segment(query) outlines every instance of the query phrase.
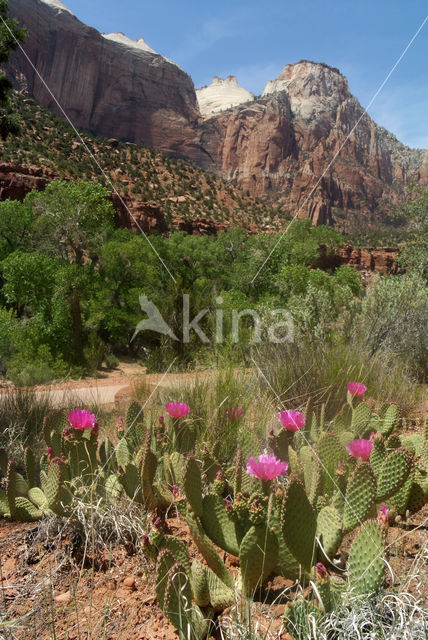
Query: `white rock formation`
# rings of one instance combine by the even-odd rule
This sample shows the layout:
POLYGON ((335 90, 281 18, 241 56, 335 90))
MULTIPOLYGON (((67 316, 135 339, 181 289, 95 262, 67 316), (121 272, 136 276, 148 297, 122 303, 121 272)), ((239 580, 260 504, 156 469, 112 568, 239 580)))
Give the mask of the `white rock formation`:
POLYGON ((326 113, 335 113, 338 107, 349 95, 349 87, 346 79, 338 70, 323 63, 318 63, 304 60, 295 64, 286 65, 276 80, 268 81, 263 93, 263 97, 282 91, 287 91, 293 114, 306 120, 315 120, 321 117, 326 113))
POLYGON ((40 0, 49 6, 59 9, 63 11, 66 11, 71 14, 74 15, 60 0, 40 0))
POLYGON ((207 116, 249 101, 254 100, 254 95, 239 85, 235 76, 229 76, 225 79, 215 76, 209 86, 200 88, 196 91, 199 107, 202 115, 207 116))
POLYGON ((104 38, 123 44, 130 48, 134 48, 151 53, 156 54, 156 52, 147 44, 143 38, 136 40, 131 39, 121 32, 117 32, 119 33, 102 34, 104 38))

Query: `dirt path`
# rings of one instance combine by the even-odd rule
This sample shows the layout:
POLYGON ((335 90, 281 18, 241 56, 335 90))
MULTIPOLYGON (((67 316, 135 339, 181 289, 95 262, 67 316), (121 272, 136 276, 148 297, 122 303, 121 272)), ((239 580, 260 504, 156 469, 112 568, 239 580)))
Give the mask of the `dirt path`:
MULTIPOLYGON (((40 396, 49 395, 54 406, 61 406, 65 404, 100 405, 106 406, 116 404, 122 400, 132 399, 135 386, 144 385, 153 390, 158 386, 163 387, 173 386, 184 381, 193 382, 198 378, 212 375, 212 370, 184 373, 146 374, 144 368, 132 363, 121 363, 117 370, 111 371, 100 371, 101 377, 75 380, 48 385, 37 386, 26 389, 40 396)), ((6 384, 0 391, 0 398, 6 394, 19 392, 15 388, 6 384)))

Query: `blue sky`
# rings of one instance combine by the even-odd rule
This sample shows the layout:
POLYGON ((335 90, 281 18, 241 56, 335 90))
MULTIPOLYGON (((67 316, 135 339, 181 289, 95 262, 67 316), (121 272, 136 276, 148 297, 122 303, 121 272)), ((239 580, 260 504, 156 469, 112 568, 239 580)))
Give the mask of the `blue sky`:
MULTIPOLYGON (((240 84, 255 94, 261 94, 267 81, 277 76, 284 65, 304 59, 325 62, 338 68, 348 79, 351 90, 365 108, 428 13, 428 2, 424 0, 360 0, 354 3, 347 0, 236 0, 208 2, 204 0, 164 0, 160 1, 130 0, 62 0, 79 19, 103 32, 121 31, 133 39, 143 37, 152 48, 179 64, 192 78, 196 87, 209 84, 213 76, 236 75, 240 84)), ((389 129, 403 142, 413 147, 428 148, 428 22, 423 29, 369 110, 375 121, 389 129)))

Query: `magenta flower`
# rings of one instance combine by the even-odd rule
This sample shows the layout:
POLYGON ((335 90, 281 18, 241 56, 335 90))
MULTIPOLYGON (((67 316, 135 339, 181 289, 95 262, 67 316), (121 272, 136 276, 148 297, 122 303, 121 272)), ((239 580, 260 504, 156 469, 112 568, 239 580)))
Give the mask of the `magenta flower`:
POLYGON ((356 439, 348 444, 346 447, 350 455, 357 459, 360 458, 363 460, 368 460, 370 456, 373 446, 373 441, 368 440, 364 439, 356 439))
POLYGON ((320 584, 324 584, 329 581, 329 575, 323 563, 319 562, 316 565, 316 574, 317 580, 320 584))
POLYGON ((242 416, 243 414, 243 409, 241 408, 228 408, 226 412, 226 416, 231 420, 235 420, 242 416))
POLYGON ((301 412, 289 410, 279 412, 279 420, 286 430, 294 432, 300 429, 304 426, 306 422, 306 418, 301 412))
POLYGON ((367 390, 367 388, 363 383, 357 382, 349 382, 347 383, 347 387, 349 394, 353 397, 359 397, 363 395, 367 390))
POLYGON ((88 429, 93 429, 96 423, 95 415, 86 410, 76 409, 68 413, 68 420, 70 424, 74 429, 82 431, 88 429))
POLYGON ((289 464, 278 459, 274 455, 264 454, 260 454, 257 461, 256 461, 254 457, 249 457, 246 470, 248 474, 256 477, 266 482, 286 473, 289 464))
POLYGON ((384 504, 380 505, 379 510, 377 516, 377 520, 380 525, 382 528, 386 528, 388 524, 389 518, 389 514, 388 510, 387 505, 384 504))
POLYGON ((181 418, 187 415, 190 411, 190 406, 183 402, 167 402, 165 407, 170 417, 174 419, 181 418))

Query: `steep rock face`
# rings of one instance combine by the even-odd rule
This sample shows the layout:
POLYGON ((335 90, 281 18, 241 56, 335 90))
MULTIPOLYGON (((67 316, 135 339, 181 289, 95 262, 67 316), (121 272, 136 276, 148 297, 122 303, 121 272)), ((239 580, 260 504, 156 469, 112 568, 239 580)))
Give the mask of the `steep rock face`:
MULTIPOLYGON (((409 180, 428 184, 428 152, 406 148, 391 134, 373 122, 350 92, 347 81, 338 70, 323 64, 305 61, 286 66, 278 77, 268 83, 260 100, 249 102, 250 93, 241 88, 233 77, 218 79, 197 94, 205 117, 201 116, 193 84, 189 76, 176 65, 153 52, 143 40, 133 41, 122 34, 103 35, 82 23, 58 0, 12 0, 9 12, 28 28, 29 36, 23 47, 74 124, 97 135, 140 143, 188 160, 233 182, 287 214, 310 218, 314 224, 333 224, 345 232, 363 224, 375 227, 384 222, 403 198, 409 180), (227 106, 227 111, 212 112, 227 106)), ((22 53, 17 50, 6 68, 17 84, 55 112, 60 113, 59 107, 22 53)))
POLYGON ((210 160, 223 177, 278 206, 288 213, 303 218, 309 217, 315 224, 333 224, 346 231, 360 224, 376 224, 385 220, 400 201, 407 183, 411 179, 424 184, 428 183, 428 152, 410 149, 401 144, 394 136, 373 122, 350 92, 347 81, 338 70, 322 64, 303 61, 293 65, 287 65, 277 79, 268 83, 261 99, 249 105, 239 106, 227 112, 213 115, 203 123, 202 143, 209 154, 210 160))
POLYGON ((219 112, 228 109, 237 105, 254 100, 254 95, 239 85, 235 76, 229 76, 224 79, 215 76, 210 85, 196 90, 196 93, 200 111, 203 116, 208 116, 213 113, 219 112))
POLYGON ((53 175, 38 167, 23 167, 14 165, 0 164, 0 202, 9 199, 22 201, 29 192, 33 190, 43 191, 47 185, 53 179, 53 175))
POLYGON ((115 228, 127 228, 137 233, 143 232, 149 234, 157 233, 164 234, 169 231, 169 226, 164 213, 160 206, 155 202, 149 201, 143 202, 124 196, 120 198, 116 193, 112 193, 111 200, 115 210, 115 228))
MULTIPOLYGON (((118 33, 103 37, 98 31, 83 24, 58 0, 14 0, 10 5, 10 15, 17 18, 28 30, 29 36, 24 45, 25 51, 74 125, 108 138, 113 137, 150 146, 169 153, 186 157, 197 162, 201 153, 197 140, 196 126, 199 114, 193 83, 190 77, 176 65, 143 47, 141 42, 118 38, 118 33)), ((58 105, 41 81, 22 52, 18 51, 13 54, 7 70, 33 97, 56 113, 61 115, 58 105)))

